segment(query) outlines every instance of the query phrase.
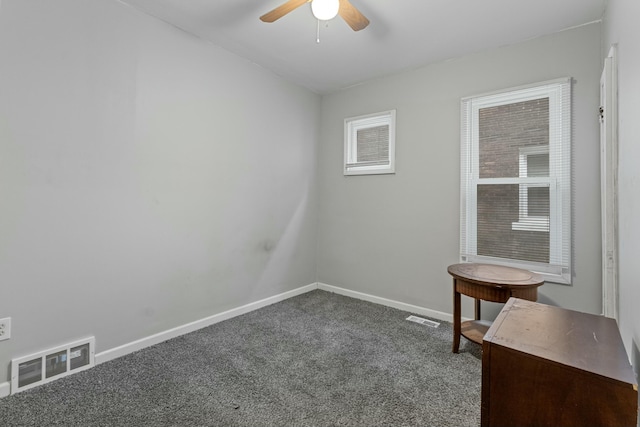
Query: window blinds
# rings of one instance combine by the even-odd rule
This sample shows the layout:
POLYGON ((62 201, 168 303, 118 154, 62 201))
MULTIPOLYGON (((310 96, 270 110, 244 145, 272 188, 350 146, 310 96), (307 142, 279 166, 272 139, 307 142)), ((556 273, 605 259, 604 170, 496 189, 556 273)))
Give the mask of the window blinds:
POLYGON ((461 137, 461 260, 476 262, 493 262, 525 268, 555 276, 562 282, 570 280, 571 241, 570 236, 570 141, 570 79, 563 80, 481 96, 462 99, 461 137))
POLYGON ((355 129, 356 150, 355 157, 356 163, 347 163, 347 167, 371 165, 389 165, 389 124, 375 126, 355 129))

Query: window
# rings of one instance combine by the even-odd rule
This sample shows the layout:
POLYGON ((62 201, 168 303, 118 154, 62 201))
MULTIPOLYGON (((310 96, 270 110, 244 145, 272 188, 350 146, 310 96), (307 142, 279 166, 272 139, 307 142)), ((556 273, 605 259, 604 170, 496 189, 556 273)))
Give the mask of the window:
POLYGON ((487 262, 528 269, 543 274, 546 280, 561 283, 570 283, 571 279, 571 215, 570 160, 571 144, 570 79, 563 79, 497 93, 466 98, 462 99, 461 136, 461 261, 466 262, 487 262))
POLYGON ((520 148, 519 163, 519 178, 526 178, 537 177, 542 178, 540 183, 519 184, 519 220, 512 223, 512 230, 549 232, 549 184, 545 178, 549 177, 549 145, 539 145, 537 146, 529 146, 520 148))
POLYGON ((344 175, 379 174, 395 173, 395 110, 345 119, 344 156, 344 175))

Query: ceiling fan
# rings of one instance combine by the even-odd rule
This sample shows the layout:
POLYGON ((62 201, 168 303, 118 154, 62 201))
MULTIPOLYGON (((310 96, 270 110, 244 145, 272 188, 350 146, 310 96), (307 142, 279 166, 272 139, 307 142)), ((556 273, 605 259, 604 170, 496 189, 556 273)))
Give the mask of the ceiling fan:
POLYGON ((311 3, 312 12, 318 20, 326 21, 332 19, 339 14, 354 31, 359 31, 368 26, 369 20, 347 0, 290 0, 260 17, 261 21, 270 23, 275 21, 306 3, 311 3))

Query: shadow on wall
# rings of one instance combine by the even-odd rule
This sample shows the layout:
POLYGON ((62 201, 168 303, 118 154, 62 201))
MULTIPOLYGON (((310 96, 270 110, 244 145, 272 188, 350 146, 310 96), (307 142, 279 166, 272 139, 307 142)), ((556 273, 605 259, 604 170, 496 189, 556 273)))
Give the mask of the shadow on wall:
MULTIPOLYGON (((482 320, 488 320, 493 321, 497 316, 504 306, 505 304, 501 303, 497 303, 486 301, 482 301, 482 320)), ((539 292, 537 302, 543 304, 553 306, 559 306, 558 303, 547 296, 539 292)))
POLYGON ((538 297, 537 302, 539 303, 548 305, 553 306, 559 306, 559 304, 547 296, 540 293, 538 293, 538 297))

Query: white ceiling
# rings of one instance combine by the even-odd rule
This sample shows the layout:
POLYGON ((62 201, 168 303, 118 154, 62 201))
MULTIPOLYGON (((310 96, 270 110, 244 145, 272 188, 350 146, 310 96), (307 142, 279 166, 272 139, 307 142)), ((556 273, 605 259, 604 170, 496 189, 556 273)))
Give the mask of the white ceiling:
POLYGON ((311 13, 310 5, 304 5, 274 23, 263 23, 258 17, 281 4, 286 0, 120 0, 142 11, 196 35, 264 67, 289 80, 319 93, 326 93, 378 77, 487 49, 511 44, 601 19, 607 0, 350 0, 372 23, 364 30, 354 33, 339 16, 320 27, 320 44, 316 43, 317 22, 311 13))

